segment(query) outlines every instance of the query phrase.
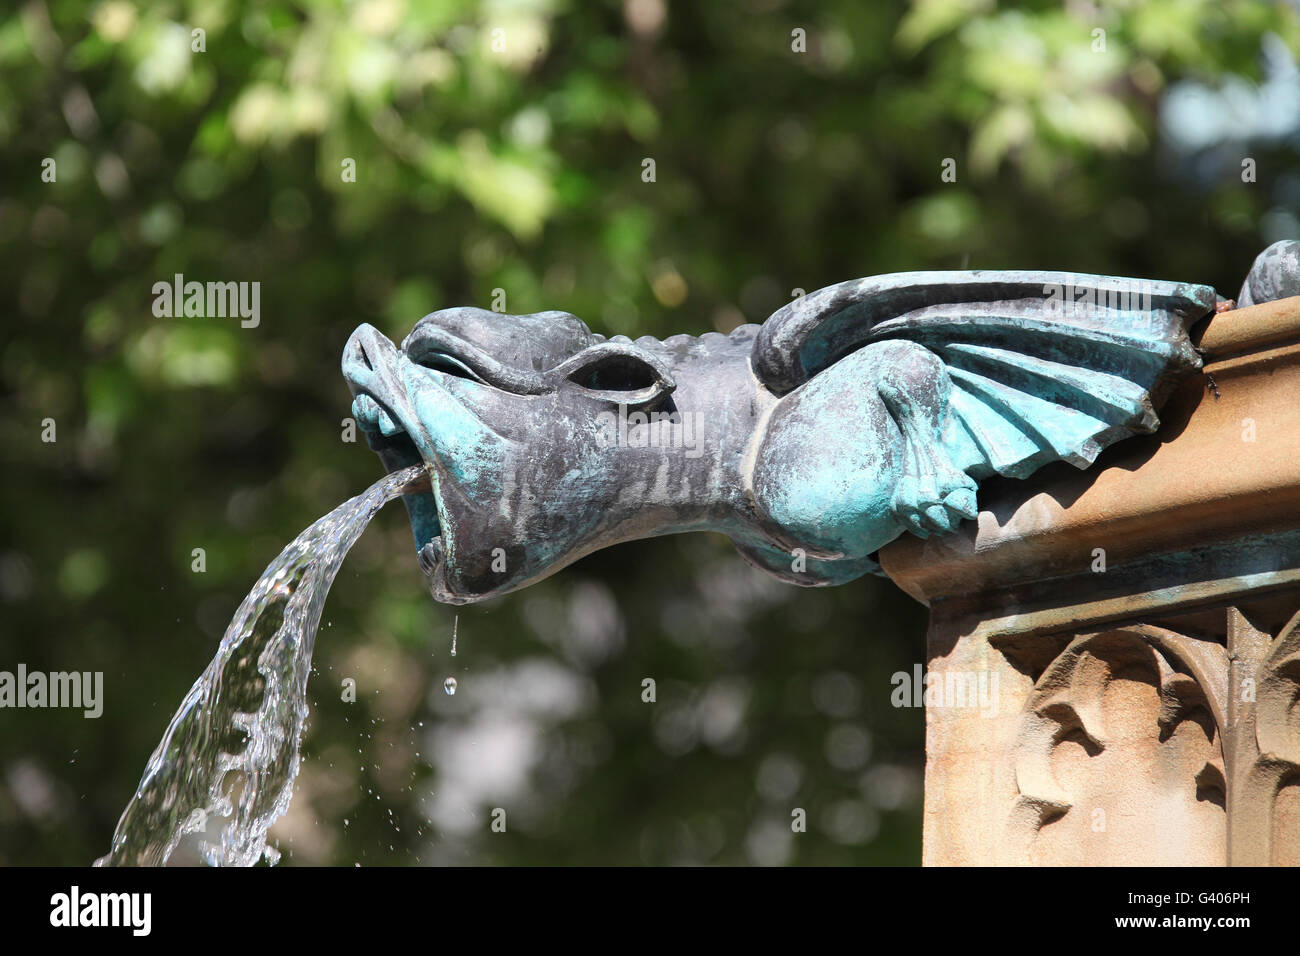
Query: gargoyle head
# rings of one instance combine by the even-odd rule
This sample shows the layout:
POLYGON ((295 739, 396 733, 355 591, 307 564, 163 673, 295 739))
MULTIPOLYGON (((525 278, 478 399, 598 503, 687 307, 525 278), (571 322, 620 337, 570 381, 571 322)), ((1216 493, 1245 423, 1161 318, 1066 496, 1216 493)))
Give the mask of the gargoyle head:
POLYGON ((461 604, 516 589, 594 549, 637 534, 631 526, 645 518, 642 508, 653 493, 634 503, 625 499, 630 484, 653 479, 661 448, 619 449, 619 421, 672 417, 677 384, 663 356, 625 339, 608 341, 591 333, 579 319, 563 311, 514 316, 472 308, 452 308, 425 316, 398 348, 371 325, 360 325, 345 346, 342 368, 352 393, 354 416, 389 472, 423 461, 429 471, 431 491, 405 495, 420 560, 438 600, 461 604))

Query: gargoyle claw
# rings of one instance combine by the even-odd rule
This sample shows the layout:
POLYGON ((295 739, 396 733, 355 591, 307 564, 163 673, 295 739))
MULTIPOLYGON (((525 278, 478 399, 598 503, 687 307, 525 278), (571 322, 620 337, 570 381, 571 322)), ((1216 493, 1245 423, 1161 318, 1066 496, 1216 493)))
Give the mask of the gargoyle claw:
POLYGON ((894 512, 913 534, 923 539, 935 534, 946 534, 956 530, 962 520, 974 518, 977 514, 975 482, 963 473, 955 470, 945 469, 937 476, 932 472, 918 477, 907 474, 900 477, 894 494, 893 505, 894 512))
POLYGON ((976 494, 973 489, 966 487, 961 487, 948 494, 944 501, 944 505, 950 510, 967 519, 973 519, 977 517, 978 511, 976 494))
POLYGON ((961 518, 950 513, 945 504, 934 504, 926 508, 924 514, 929 526, 941 533, 954 531, 961 518))

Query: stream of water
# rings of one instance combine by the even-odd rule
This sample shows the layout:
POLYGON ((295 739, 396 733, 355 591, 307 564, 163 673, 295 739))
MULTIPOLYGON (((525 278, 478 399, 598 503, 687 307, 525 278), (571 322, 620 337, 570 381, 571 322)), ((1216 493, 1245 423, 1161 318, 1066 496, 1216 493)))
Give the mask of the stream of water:
POLYGON ((308 712, 306 690, 314 644, 325 599, 342 561, 377 512, 388 502, 427 480, 422 465, 393 473, 315 522, 294 539, 265 570, 235 614, 211 663, 195 682, 169 724, 115 830, 110 853, 96 861, 96 866, 164 865, 187 834, 203 834, 199 846, 204 860, 213 866, 251 866, 264 856, 273 864, 280 854, 265 841, 270 825, 287 810, 300 763, 299 748, 308 712))

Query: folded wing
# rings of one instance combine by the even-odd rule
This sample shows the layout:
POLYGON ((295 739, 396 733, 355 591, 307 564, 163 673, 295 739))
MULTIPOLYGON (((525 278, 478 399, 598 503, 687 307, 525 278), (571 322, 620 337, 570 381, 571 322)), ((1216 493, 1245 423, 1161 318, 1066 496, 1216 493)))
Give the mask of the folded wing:
POLYGON ((907 272, 852 281, 816 291, 785 306, 765 322, 754 344, 753 365, 761 381, 776 394, 786 394, 847 355, 878 341, 903 340, 919 343, 943 359, 953 386, 942 442, 955 465, 977 480, 995 474, 1023 478, 1050 461, 1065 460, 1083 469, 1114 441, 1158 428, 1157 410, 1173 387, 1201 364, 1186 334, 1189 327, 1213 310, 1217 295, 1209 286, 1053 272, 907 272))

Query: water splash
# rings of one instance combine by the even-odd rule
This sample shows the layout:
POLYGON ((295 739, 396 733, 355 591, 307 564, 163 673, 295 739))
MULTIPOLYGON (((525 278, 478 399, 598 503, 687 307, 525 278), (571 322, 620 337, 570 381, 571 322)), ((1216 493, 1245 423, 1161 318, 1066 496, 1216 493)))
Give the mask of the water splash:
POLYGON ((309 526, 270 564, 239 607, 214 658, 189 691, 149 761, 135 793, 120 818, 109 854, 97 860, 95 866, 164 865, 186 834, 204 832, 211 822, 219 825, 219 839, 201 839, 202 857, 213 866, 251 866, 264 856, 273 864, 280 854, 265 843, 268 829, 288 808, 300 762, 299 747, 308 712, 306 689, 315 639, 325 599, 343 559, 380 508, 400 494, 428 486, 423 466, 414 466, 388 476, 309 526))

